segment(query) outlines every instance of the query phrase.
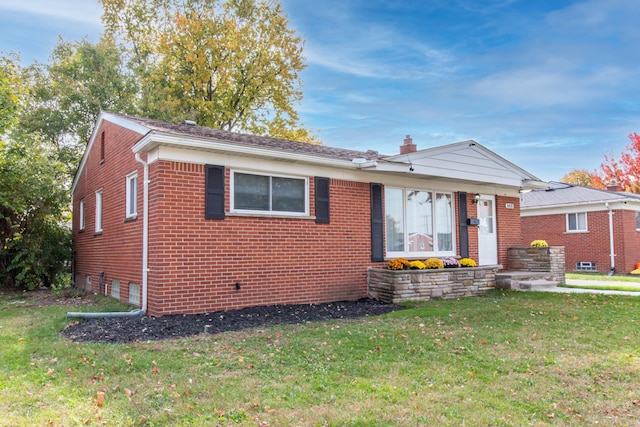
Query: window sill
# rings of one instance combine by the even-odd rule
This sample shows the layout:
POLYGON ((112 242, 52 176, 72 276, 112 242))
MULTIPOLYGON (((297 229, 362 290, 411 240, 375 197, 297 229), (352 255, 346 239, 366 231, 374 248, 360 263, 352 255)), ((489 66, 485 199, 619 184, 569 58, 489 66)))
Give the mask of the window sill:
POLYGON ((94 236, 99 236, 103 234, 103 231, 102 230, 94 232, 94 236))
POLYGON ((563 234, 586 234, 590 232, 587 230, 578 230, 576 231, 567 231, 563 234))
POLYGON ((315 220, 316 216, 306 215, 278 214, 279 213, 265 213, 261 212, 249 213, 241 212, 243 213, 235 212, 227 212, 225 215, 228 217, 249 217, 272 218, 300 219, 305 220, 315 220))
POLYGON ((124 223, 129 222, 131 222, 137 220, 137 214, 132 216, 126 217, 125 217, 123 221, 124 223))

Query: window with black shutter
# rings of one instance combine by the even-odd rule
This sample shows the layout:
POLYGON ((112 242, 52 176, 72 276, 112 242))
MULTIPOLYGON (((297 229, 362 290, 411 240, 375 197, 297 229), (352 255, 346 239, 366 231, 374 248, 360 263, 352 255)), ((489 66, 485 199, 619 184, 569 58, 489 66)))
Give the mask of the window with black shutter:
POLYGON ((371 258, 373 262, 379 262, 384 261, 384 240, 383 217, 382 192, 383 188, 382 184, 374 183, 370 183, 371 201, 371 258))
POLYGON ((329 224, 330 222, 330 189, 329 178, 319 177, 315 177, 315 209, 316 223, 329 224))
POLYGON ((224 208, 225 202, 225 193, 224 189, 225 179, 225 166, 206 165, 205 188, 205 218, 220 220, 225 218, 225 212, 224 208))

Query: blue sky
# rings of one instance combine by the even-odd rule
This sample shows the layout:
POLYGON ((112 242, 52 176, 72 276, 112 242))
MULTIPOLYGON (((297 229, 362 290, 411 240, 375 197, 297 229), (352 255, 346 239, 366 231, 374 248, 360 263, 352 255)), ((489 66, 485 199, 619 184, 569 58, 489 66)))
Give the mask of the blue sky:
MULTIPOLYGON (((298 108, 305 126, 313 130, 326 145, 357 149, 374 149, 386 154, 395 154, 405 135, 410 134, 419 149, 472 139, 544 180, 557 180, 572 169, 597 169, 606 153, 618 156, 628 143, 627 134, 640 131, 640 24, 640 0, 565 1, 559 0, 428 0, 282 0, 292 27, 304 38, 308 67, 302 74, 305 98, 298 108)), ((46 61, 60 34, 69 40, 86 37, 95 42, 101 32, 100 5, 89 0, 0 0, 0 51, 20 51, 24 62, 46 61)))

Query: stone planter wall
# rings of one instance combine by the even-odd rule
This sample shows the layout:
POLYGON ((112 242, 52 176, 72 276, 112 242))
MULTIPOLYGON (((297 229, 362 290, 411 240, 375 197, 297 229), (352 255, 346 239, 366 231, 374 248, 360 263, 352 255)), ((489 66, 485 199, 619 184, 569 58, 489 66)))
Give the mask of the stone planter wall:
POLYGON ((565 255, 564 246, 551 246, 547 247, 514 247, 508 249, 508 270, 513 271, 545 272, 549 272, 553 280, 561 283, 565 283, 565 255))
POLYGON ((399 303, 409 301, 425 301, 435 298, 455 298, 479 295, 495 287, 495 276, 500 266, 495 265, 485 267, 463 268, 430 269, 422 270, 402 270, 396 271, 384 269, 372 268, 368 269, 368 292, 370 297, 388 303, 399 303))

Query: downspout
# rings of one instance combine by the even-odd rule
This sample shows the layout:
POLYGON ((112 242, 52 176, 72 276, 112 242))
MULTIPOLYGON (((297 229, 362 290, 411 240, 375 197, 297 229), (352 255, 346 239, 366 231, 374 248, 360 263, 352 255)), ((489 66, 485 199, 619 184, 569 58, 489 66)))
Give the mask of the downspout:
POLYGON ((607 201, 605 204, 608 210, 609 224, 610 254, 610 261, 611 267, 609 275, 613 274, 615 270, 615 256, 614 243, 613 220, 613 212, 607 201))
POLYGON ((135 152, 135 160, 143 165, 144 172, 143 193, 143 228, 142 257, 143 255, 142 264, 142 295, 141 310, 143 314, 146 314, 147 308, 148 284, 148 254, 149 216, 148 212, 149 204, 149 164, 140 157, 140 152, 135 152))
POLYGON ((139 153, 135 153, 135 157, 136 161, 142 164, 144 168, 143 195, 143 245, 142 274, 142 295, 141 308, 126 312, 67 312, 67 318, 82 318, 86 319, 105 318, 140 317, 146 314, 147 306, 148 265, 148 204, 149 167, 147 162, 141 159, 139 153))

